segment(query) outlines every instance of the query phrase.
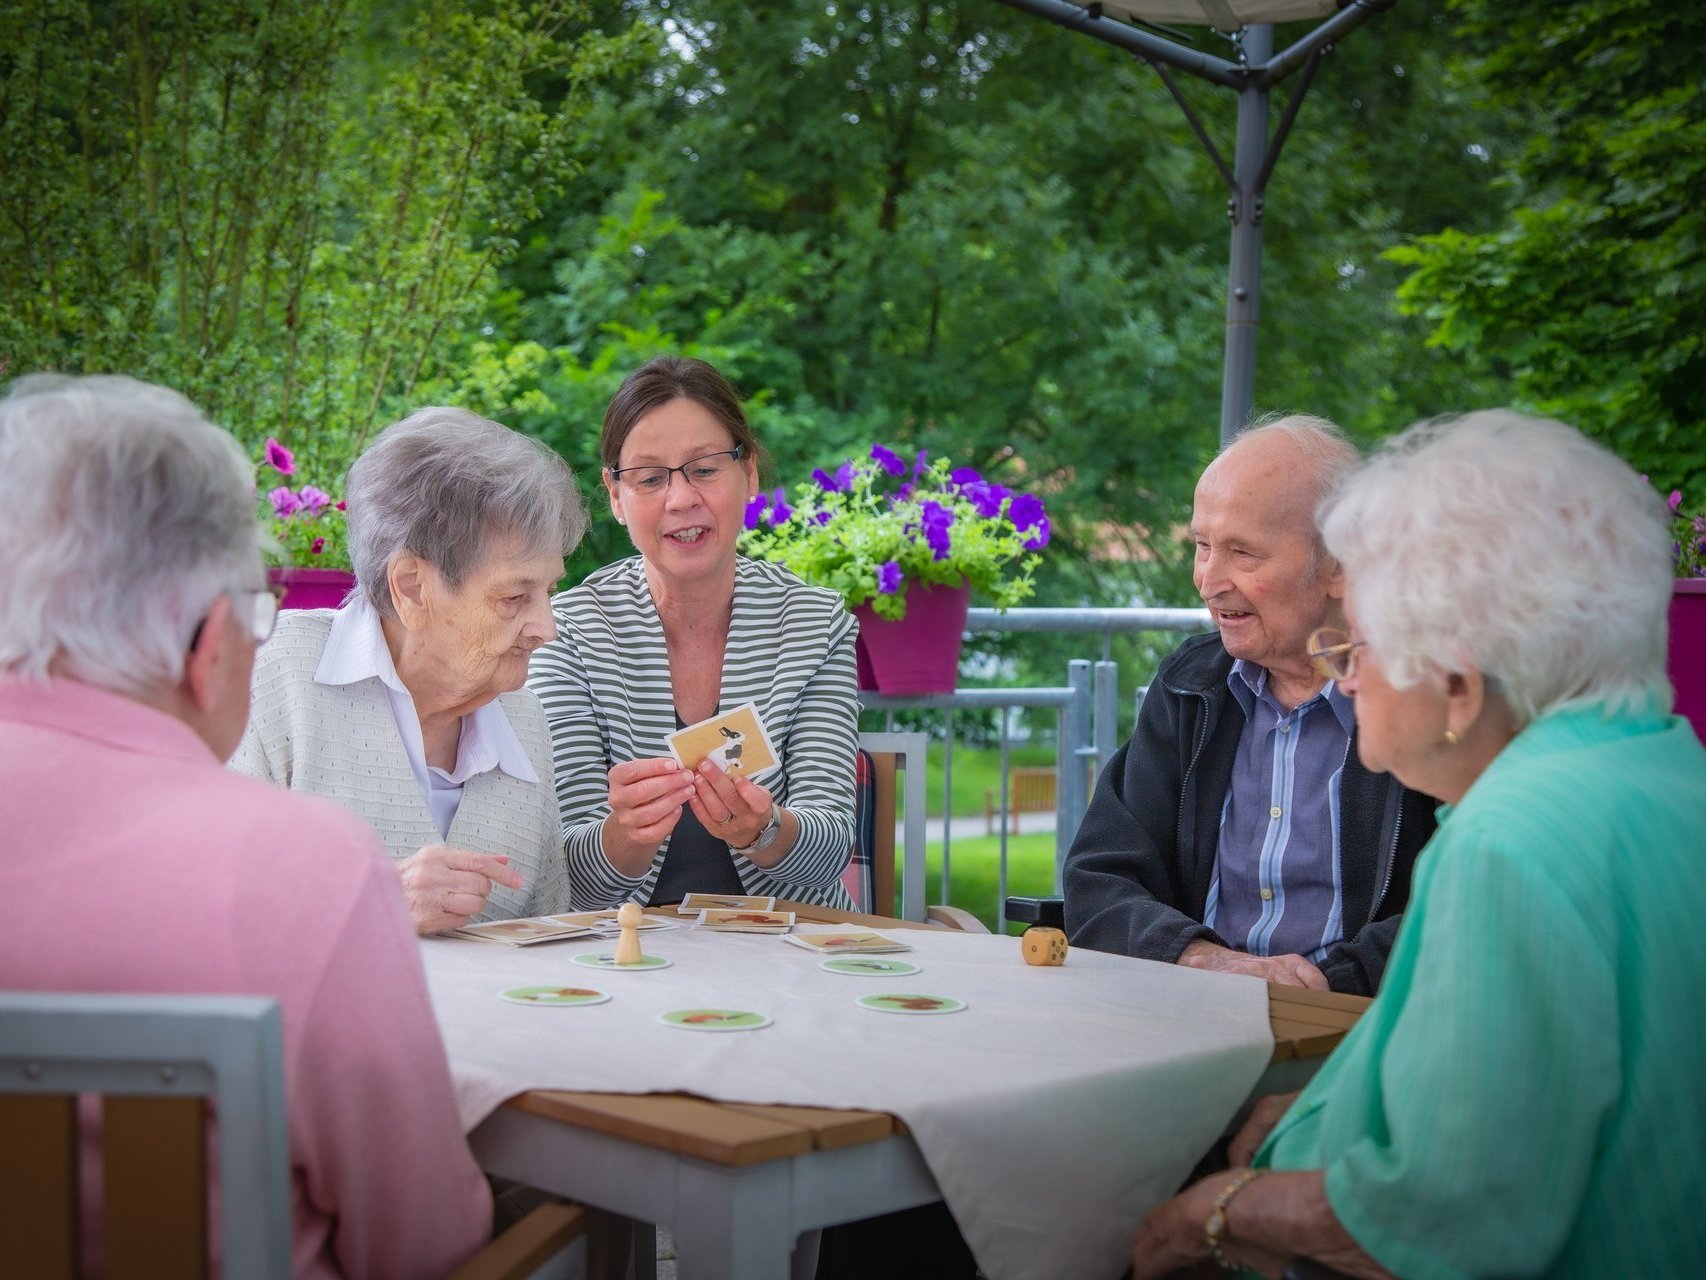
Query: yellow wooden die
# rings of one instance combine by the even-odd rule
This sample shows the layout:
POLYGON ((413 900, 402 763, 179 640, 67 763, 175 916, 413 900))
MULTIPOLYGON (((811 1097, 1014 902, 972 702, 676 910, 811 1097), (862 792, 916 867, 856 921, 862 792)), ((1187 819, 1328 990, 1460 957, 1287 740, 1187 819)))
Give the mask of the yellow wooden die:
POLYGON ((1026 963, 1035 966, 1058 966, 1064 964, 1068 950, 1066 934, 1057 928, 1035 925, 1025 930, 1021 938, 1022 954, 1026 963))

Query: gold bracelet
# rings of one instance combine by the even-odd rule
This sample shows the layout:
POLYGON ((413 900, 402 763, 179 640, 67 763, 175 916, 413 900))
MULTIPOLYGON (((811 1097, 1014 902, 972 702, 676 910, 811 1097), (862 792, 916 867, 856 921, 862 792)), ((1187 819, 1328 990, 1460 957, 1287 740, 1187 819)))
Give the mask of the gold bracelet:
POLYGON ((1229 1235, 1226 1211, 1232 1199, 1250 1183, 1268 1171, 1264 1169, 1249 1168, 1231 1182, 1218 1194, 1204 1223, 1204 1235, 1213 1259, 1222 1269, 1230 1271, 1240 1269, 1228 1257, 1222 1247, 1229 1235))

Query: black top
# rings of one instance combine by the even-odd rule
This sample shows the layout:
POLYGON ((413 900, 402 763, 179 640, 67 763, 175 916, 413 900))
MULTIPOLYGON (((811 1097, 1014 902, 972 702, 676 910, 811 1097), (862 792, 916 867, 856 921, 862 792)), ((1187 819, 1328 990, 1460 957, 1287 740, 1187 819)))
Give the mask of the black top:
MULTIPOLYGON (((739 896, 747 892, 735 867, 729 845, 706 830, 690 806, 684 804, 647 905, 678 903, 689 892, 739 896)), ((686 727, 677 714, 677 730, 686 727)))

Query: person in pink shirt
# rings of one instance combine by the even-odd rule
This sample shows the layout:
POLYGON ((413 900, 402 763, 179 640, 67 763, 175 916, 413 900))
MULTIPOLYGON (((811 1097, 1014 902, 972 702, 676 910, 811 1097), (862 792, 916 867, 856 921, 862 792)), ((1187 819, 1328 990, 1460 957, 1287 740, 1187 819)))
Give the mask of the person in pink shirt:
POLYGON ((250 469, 237 444, 177 393, 125 377, 20 378, 0 409, 0 793, 0 895, 14 907, 0 938, 0 985, 18 990, 256 994, 280 1000, 291 1158, 296 1277, 424 1277, 445 1275, 479 1248, 490 1233, 491 1195, 460 1130, 449 1069, 396 878, 375 834, 341 807, 240 776, 223 768, 245 729, 254 652, 271 631, 277 604, 264 583, 250 469))

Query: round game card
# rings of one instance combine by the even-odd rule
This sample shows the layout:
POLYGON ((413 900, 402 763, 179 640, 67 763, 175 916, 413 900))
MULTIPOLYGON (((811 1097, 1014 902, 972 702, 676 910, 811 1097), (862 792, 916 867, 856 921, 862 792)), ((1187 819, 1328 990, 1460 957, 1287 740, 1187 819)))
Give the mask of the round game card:
POLYGON ((671 1011, 659 1015, 661 1021, 669 1025, 689 1030, 713 1032, 727 1032, 752 1030, 770 1025, 773 1019, 758 1012, 727 1009, 701 1008, 671 1011))
POLYGON ((907 961, 889 959, 877 956, 838 956, 825 959, 818 967, 829 972, 851 976, 892 977, 911 975, 920 971, 919 966, 907 961))
POLYGON ((617 972, 631 972, 660 969, 671 966, 673 961, 660 955, 646 954, 638 963, 626 964, 617 963, 614 952, 605 953, 590 952, 575 954, 571 959, 574 964, 592 968, 617 972))
POLYGON ((522 986, 505 989, 499 993, 503 1000, 519 1004, 537 1006, 566 1007, 598 1004, 611 1000, 609 994, 589 988, 553 986, 522 986))
POLYGON ((865 1008, 883 1012, 920 1015, 953 1013, 967 1008, 966 1002, 957 998, 907 993, 884 993, 859 997, 856 1003, 865 1008))

